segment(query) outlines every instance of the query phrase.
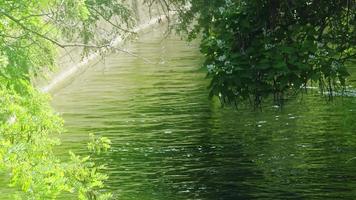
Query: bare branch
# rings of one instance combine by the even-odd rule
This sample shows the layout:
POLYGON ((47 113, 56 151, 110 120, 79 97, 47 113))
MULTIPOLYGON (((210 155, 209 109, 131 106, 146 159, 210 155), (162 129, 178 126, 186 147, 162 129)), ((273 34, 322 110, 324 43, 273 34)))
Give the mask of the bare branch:
POLYGON ((22 21, 30 18, 39 17, 48 16, 52 14, 53 13, 43 13, 41 14, 36 14, 25 16, 19 19, 18 21, 22 21))
POLYGON ((127 50, 112 46, 109 42, 109 44, 99 45, 86 44, 76 43, 72 43, 68 44, 62 44, 63 49, 64 48, 69 47, 82 47, 87 48, 104 49, 110 49, 118 51, 123 52, 132 56, 135 57, 139 58, 143 60, 148 63, 154 64, 154 62, 153 62, 148 59, 131 52, 127 50))
POLYGON ((125 29, 112 22, 111 20, 107 18, 100 12, 91 6, 89 8, 91 9, 101 16, 103 20, 104 20, 116 28, 125 32, 132 33, 132 34, 136 34, 137 33, 130 30, 125 29))

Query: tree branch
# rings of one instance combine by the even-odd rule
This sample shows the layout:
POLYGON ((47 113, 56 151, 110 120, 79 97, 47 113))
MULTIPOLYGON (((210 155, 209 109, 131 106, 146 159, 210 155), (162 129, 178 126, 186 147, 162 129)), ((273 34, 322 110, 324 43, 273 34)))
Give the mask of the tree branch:
POLYGON ((88 7, 91 9, 101 16, 102 18, 103 19, 110 24, 116 28, 125 32, 132 33, 132 34, 136 34, 137 33, 123 28, 114 23, 109 19, 107 18, 100 12, 91 6, 88 7))
POLYGON ((17 24, 23 29, 40 37, 62 48, 73 47, 80 47, 89 48, 104 49, 102 48, 112 49, 126 53, 132 56, 137 57, 144 60, 149 63, 154 63, 149 60, 126 50, 115 47, 113 47, 111 43, 109 43, 101 45, 83 44, 81 43, 73 43, 63 44, 47 36, 29 28, 22 24, 19 20, 12 16, 0 10, 0 14, 4 15, 5 16, 17 24))
POLYGON ((22 24, 19 20, 12 16, 0 10, 0 13, 8 18, 20 26, 21 28, 34 34, 57 45, 58 46, 63 48, 62 44, 61 44, 55 40, 48 37, 40 33, 29 28, 22 24))

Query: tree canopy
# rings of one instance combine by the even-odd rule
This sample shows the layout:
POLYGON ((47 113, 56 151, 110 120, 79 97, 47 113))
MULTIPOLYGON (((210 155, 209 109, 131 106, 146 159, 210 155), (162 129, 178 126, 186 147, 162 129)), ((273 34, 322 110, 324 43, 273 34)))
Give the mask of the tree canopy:
MULTIPOLYGON (((10 198, 33 199, 53 199, 64 193, 72 193, 80 199, 109 199, 112 194, 102 191, 103 181, 108 177, 100 172, 101 166, 96 165, 89 156, 83 157, 70 153, 70 161, 64 162, 54 154, 53 150, 59 143, 55 136, 63 131, 63 123, 61 118, 54 114, 49 105, 49 98, 35 89, 31 82, 31 77, 39 75, 43 69, 53 68, 56 64, 58 48, 83 47, 83 56, 93 51, 97 51, 110 46, 112 40, 120 35, 124 37, 132 33, 128 30, 134 23, 130 10, 124 2, 103 0, 23 0, 0 1, 0 161, 1 174, 9 175, 9 185, 18 189, 23 193, 16 193, 10 198)), ((111 146, 108 138, 97 138, 93 136, 88 149, 94 153, 99 153, 111 146)))
POLYGON ((179 16, 178 23, 175 25, 178 31, 189 34, 189 39, 201 37, 201 50, 205 57, 209 75, 212 79, 210 87, 211 95, 220 97, 223 103, 236 103, 247 100, 256 106, 260 105, 263 98, 273 95, 276 102, 280 104, 286 95, 295 93, 312 83, 318 84, 321 91, 326 92, 332 97, 334 90, 341 90, 345 88, 348 74, 346 63, 355 58, 355 44, 356 40, 355 23, 356 4, 354 0, 330 0, 326 1, 314 0, 290 0, 286 1, 274 0, 258 0, 254 1, 244 0, 196 0, 188 1, 167 0, 165 5, 170 5, 172 10, 176 9, 179 16))
POLYGON ((0 75, 4 77, 11 74, 13 80, 14 77, 23 78, 31 74, 37 74, 40 68, 45 67, 51 67, 55 65, 57 47, 63 48, 77 46, 85 47, 83 52, 85 56, 91 51, 96 51, 102 47, 108 47, 111 41, 119 35, 123 35, 127 34, 134 21, 129 8, 119 1, 93 0, 44 0, 38 1, 24 0, 18 1, 4 1, 0 2, 0 47, 2 59, 7 62, 6 67, 2 67, 0 75))

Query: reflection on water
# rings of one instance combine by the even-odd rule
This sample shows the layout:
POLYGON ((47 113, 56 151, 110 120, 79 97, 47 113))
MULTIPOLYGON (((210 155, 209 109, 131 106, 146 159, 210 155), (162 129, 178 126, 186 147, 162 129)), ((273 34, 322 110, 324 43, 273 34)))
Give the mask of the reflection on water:
POLYGON ((162 41, 158 31, 143 36, 130 47, 132 51, 159 64, 147 64, 141 59, 122 54, 112 54, 102 63, 91 68, 70 85, 55 94, 53 104, 58 112, 62 113, 66 121, 67 134, 63 135, 63 150, 70 148, 80 153, 86 154, 85 145, 89 131, 112 139, 113 148, 107 155, 97 158, 99 163, 107 163, 109 176, 108 187, 118 199, 155 199, 159 200, 198 199, 216 200, 223 199, 351 199, 356 198, 356 159, 352 159, 356 154, 356 97, 345 97, 343 101, 337 99, 331 103, 327 103, 317 94, 307 94, 290 101, 282 111, 270 106, 265 107, 263 112, 252 112, 248 109, 233 110, 229 108, 221 108, 218 102, 210 101, 207 97, 207 89, 208 81, 205 77, 205 71, 200 68, 202 60, 196 44, 189 45, 173 36, 162 41))

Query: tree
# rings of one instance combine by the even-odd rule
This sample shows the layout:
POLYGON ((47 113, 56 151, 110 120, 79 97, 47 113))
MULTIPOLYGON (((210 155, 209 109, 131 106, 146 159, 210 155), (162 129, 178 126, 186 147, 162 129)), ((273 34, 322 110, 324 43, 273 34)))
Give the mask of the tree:
POLYGON ((126 35, 131 32, 128 30, 132 25, 134 21, 131 17, 131 12, 127 7, 118 1, 96 0, 70 0, 66 1, 58 0, 43 0, 39 1, 21 0, 16 1, 3 1, 0 5, 1 6, 0 13, 1 20, 0 29, 0 49, 3 57, 6 57, 8 64, 8 68, 2 70, 2 75, 9 73, 16 77, 23 78, 31 73, 37 74, 39 69, 43 67, 50 67, 55 65, 56 47, 65 48, 77 46, 84 47, 83 55, 87 54, 91 51, 96 51, 101 48, 105 47, 109 47, 113 39, 120 35, 126 35))
POLYGON ((355 58, 355 44, 356 40, 355 23, 356 4, 354 0, 330 0, 326 1, 314 0, 289 0, 285 1, 277 0, 258 0, 254 1, 244 0, 187 0, 183 1, 173 0, 165 0, 166 4, 179 13, 178 22, 175 26, 179 32, 187 33, 190 39, 201 37, 201 51, 205 56, 205 64, 208 69, 208 73, 211 78, 210 95, 220 97, 222 103, 237 103, 248 100, 256 107, 261 105, 262 100, 267 97, 273 95, 276 103, 281 104, 285 97, 298 92, 309 84, 317 83, 322 92, 327 92, 331 98, 335 90, 343 90, 346 85, 346 79, 349 74, 345 65, 349 61, 355 58))
MULTIPOLYGON (((32 86, 31 77, 40 75, 42 70, 55 67, 58 48, 83 47, 82 55, 84 56, 93 51, 99 51, 110 47, 112 40, 120 35, 125 37, 133 33, 129 30, 135 21, 131 18, 131 11, 124 3, 115 0, 16 0, 8 1, 0 1, 0 155, 0 170, 10 175, 9 184, 23 191, 24 195, 18 196, 28 199, 52 199, 64 192, 76 193, 79 199, 109 199, 111 194, 102 192, 103 181, 108 177, 100 172, 101 167, 94 164, 89 157, 81 157, 72 153, 68 162, 64 162, 55 156, 53 149, 59 142, 52 136, 63 131, 62 120, 50 109, 48 96, 40 93, 32 86)), ((88 147, 90 151, 99 152, 110 147, 110 141, 106 138, 93 138, 88 147)))

